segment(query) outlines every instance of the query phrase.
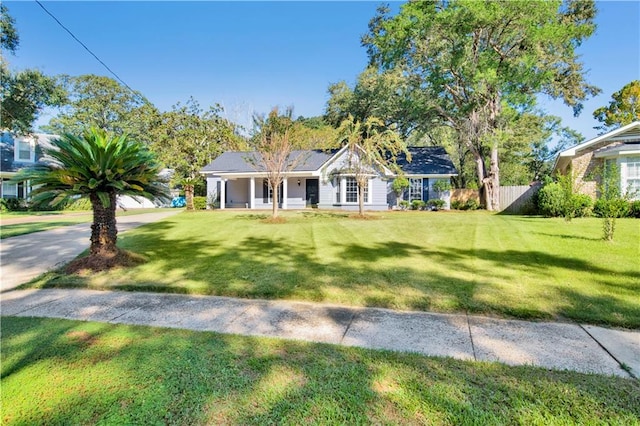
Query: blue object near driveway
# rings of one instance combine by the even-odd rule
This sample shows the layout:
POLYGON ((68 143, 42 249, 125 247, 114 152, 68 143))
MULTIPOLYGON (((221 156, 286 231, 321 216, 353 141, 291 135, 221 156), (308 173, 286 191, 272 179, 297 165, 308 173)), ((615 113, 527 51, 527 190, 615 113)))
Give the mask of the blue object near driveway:
POLYGON ((186 201, 185 197, 180 196, 178 197, 174 197, 171 202, 171 207, 185 207, 186 205, 186 201))

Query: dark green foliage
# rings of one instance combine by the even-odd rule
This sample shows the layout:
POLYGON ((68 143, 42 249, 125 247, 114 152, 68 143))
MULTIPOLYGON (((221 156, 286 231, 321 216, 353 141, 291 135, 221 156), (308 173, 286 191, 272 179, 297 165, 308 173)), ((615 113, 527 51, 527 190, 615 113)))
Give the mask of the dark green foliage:
POLYGON ((609 217, 620 218, 628 217, 637 214, 637 211, 633 211, 633 204, 623 199, 613 200, 607 200, 600 198, 593 204, 593 213, 596 217, 603 218, 609 217))
POLYGON ((464 210, 477 210, 481 208, 480 202, 473 198, 468 200, 467 201, 464 205, 464 210))
POLYGON ((27 206, 24 199, 16 198, 0 198, 0 207, 2 211, 27 211, 27 206))
POLYGON ((591 197, 585 194, 573 194, 568 202, 570 204, 570 208, 573 214, 573 217, 587 217, 591 215, 593 205, 593 201, 591 197))
POLYGON ((2 50, 6 50, 13 53, 17 50, 19 43, 19 36, 15 28, 15 20, 9 15, 7 7, 3 4, 0 4, 0 47, 2 50))
POLYGON ((420 200, 415 200, 411 201, 411 209, 414 210, 423 210, 426 204, 424 201, 420 200))
POLYGON ((427 201, 426 206, 431 209, 436 211, 441 209, 445 206, 445 201, 440 199, 431 199, 427 201))
POLYGON ((541 188, 538 194, 538 208, 541 214, 548 217, 559 217, 563 215, 565 200, 565 195, 562 186, 556 182, 547 184, 541 188))
POLYGON ((631 201, 629 211, 630 209, 629 215, 630 217, 639 218, 640 218, 640 200, 631 201))
POLYGON ((479 202, 475 199, 474 198, 470 198, 470 199, 465 202, 464 202, 460 200, 455 200, 451 202, 451 208, 457 210, 476 210, 480 208, 481 207, 479 202))
POLYGON ((193 199, 193 205, 195 210, 202 210, 206 209, 207 205, 207 197, 201 196, 194 196, 193 199))
POLYGON ((405 200, 401 200, 399 204, 400 208, 404 209, 404 210, 408 209, 411 205, 411 203, 409 201, 405 200))

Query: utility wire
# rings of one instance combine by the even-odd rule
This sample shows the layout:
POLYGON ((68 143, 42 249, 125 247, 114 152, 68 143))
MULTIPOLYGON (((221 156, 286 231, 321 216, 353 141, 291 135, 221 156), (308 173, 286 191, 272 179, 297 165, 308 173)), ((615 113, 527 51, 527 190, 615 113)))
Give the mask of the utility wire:
POLYGON ((39 0, 34 1, 53 19, 75 40, 88 52, 101 64, 120 82, 127 88, 137 96, 140 94, 134 90, 125 82, 108 66, 95 54, 80 40, 47 9, 44 6, 39 0))

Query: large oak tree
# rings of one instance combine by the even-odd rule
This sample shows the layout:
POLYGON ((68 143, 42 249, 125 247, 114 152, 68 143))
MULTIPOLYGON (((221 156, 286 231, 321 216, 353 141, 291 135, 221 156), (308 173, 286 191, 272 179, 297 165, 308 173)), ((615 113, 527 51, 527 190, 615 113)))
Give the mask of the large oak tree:
POLYGON ((581 102, 600 90, 585 81, 583 66, 575 50, 595 29, 594 18, 596 11, 593 1, 577 0, 536 2, 518 1, 438 0, 405 3, 394 17, 383 7, 370 24, 370 31, 363 39, 372 64, 382 70, 401 69, 414 91, 413 100, 424 118, 422 126, 432 125, 434 119, 453 128, 474 157, 479 182, 483 187, 488 209, 493 210, 499 207, 499 149, 504 137, 504 122, 501 118, 505 104, 517 109, 533 106, 537 94, 544 93, 553 98, 560 98, 578 114, 583 106, 581 102))

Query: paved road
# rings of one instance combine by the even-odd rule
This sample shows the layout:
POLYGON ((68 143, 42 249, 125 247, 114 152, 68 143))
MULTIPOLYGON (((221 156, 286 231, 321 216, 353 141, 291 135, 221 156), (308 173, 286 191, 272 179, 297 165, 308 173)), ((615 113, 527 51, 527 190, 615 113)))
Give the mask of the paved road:
POLYGON ((0 294, 2 315, 49 317, 178 328, 257 336, 268 336, 379 349, 386 349, 468 360, 497 361, 512 365, 534 365, 557 369, 631 377, 621 366, 626 365, 636 377, 640 377, 640 331, 626 331, 567 323, 530 322, 489 318, 477 316, 437 314, 421 312, 402 312, 373 308, 358 308, 316 303, 236 299, 223 297, 65 289, 16 290, 0 294))
MULTIPOLYGON (((0 291, 6 291, 26 282, 47 271, 71 260, 89 247, 90 227, 92 223, 83 223, 78 225, 66 226, 50 230, 0 240, 0 291)), ((155 213, 146 213, 138 215, 122 216, 117 218, 118 231, 121 232, 174 215, 182 210, 166 211, 155 213)))

